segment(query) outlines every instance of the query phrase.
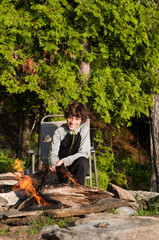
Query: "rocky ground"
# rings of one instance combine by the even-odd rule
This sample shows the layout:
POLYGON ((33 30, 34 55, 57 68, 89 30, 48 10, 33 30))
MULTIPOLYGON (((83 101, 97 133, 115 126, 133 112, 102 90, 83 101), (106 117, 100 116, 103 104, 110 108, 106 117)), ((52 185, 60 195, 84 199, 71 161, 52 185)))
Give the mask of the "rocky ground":
POLYGON ((58 229, 53 231, 49 234, 47 239, 73 240, 129 240, 134 240, 132 239, 141 240, 159 240, 159 219, 152 217, 138 217, 132 216, 132 217, 109 214, 105 213, 100 214, 92 214, 86 217, 82 222, 77 221, 75 227, 64 229, 58 229))
MULTIPOLYGON (((0 239, 7 240, 32 240, 36 239, 45 240, 43 239, 52 240, 50 239, 57 240, 135 240, 159 240, 159 217, 142 217, 138 216, 137 208, 141 202, 145 202, 157 199, 159 198, 159 193, 155 193, 138 191, 127 191, 119 187, 109 183, 109 189, 112 194, 121 201, 125 199, 130 201, 131 205, 129 206, 126 205, 115 209, 98 211, 97 213, 93 212, 79 216, 79 211, 76 217, 72 217, 73 221, 65 228, 60 228, 55 221, 54 224, 51 223, 41 228, 40 234, 35 232, 37 232, 35 228, 33 229, 34 222, 36 218, 32 221, 28 227, 25 220, 25 225, 21 224, 17 226, 11 226, 15 220, 16 214, 11 220, 9 226, 6 221, 0 223, 0 239)), ((0 203, 5 204, 2 200, 5 200, 2 198, 0 203)), ((38 222, 37 227, 40 226, 40 222, 38 222)), ((27 217, 29 217, 28 212, 27 213, 27 217)), ((4 217, 5 215, 3 212, 2 214, 4 217)), ((62 210, 59 209, 60 213, 62 210)), ((39 216, 36 214, 37 218, 39 216)), ((0 218, 3 220, 5 218, 0 218)), ((67 221, 67 218, 64 220, 67 221)))
POLYGON ((84 217, 76 218, 74 225, 66 228, 59 228, 57 224, 43 227, 39 234, 28 234, 28 226, 10 227, 9 232, 4 235, 0 237, 0 239, 7 240, 31 240, 38 239, 42 240, 46 239, 61 240, 134 240, 159 240, 159 218, 155 217, 147 217, 131 216, 137 213, 128 207, 122 207, 118 214, 114 213, 102 212, 104 213, 89 214, 84 217))

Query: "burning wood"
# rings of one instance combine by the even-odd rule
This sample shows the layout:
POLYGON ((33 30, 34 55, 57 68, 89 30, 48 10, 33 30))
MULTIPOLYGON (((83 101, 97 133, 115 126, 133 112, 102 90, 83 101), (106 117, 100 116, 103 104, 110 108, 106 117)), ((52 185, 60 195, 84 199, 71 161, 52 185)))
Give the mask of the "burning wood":
MULTIPOLYGON (((21 174, 14 173, 14 177, 13 179, 17 180, 16 184, 14 186, 13 184, 12 190, 15 191, 20 191, 22 190, 27 194, 25 195, 31 199, 32 199, 32 196, 36 199, 37 203, 41 206, 51 206, 53 202, 57 202, 58 207, 56 208, 59 208, 59 199, 49 199, 51 202, 52 203, 48 202, 41 197, 43 196, 39 196, 37 193, 39 187, 43 181, 44 179, 48 178, 52 174, 52 176, 51 180, 56 179, 55 184, 56 182, 56 186, 62 181, 66 181, 66 179, 70 179, 70 181, 78 186, 79 185, 68 170, 63 166, 59 166, 61 167, 57 167, 57 174, 53 173, 52 173, 48 173, 48 169, 47 167, 32 176, 28 175, 25 175, 23 171, 21 171, 21 174), (58 177, 58 182, 57 180, 58 177)), ((25 206, 25 203, 20 203, 20 206, 17 208, 20 209, 24 206, 25 206)), ((54 184, 54 181, 51 183, 54 184)))
MULTIPOLYGON (((0 196, 8 201, 8 206, 14 205, 17 209, 21 209, 26 206, 25 202, 33 202, 33 198, 35 198, 38 204, 42 206, 51 206, 54 208, 53 204, 54 206, 55 204, 57 208, 61 207, 61 204, 59 204, 59 201, 55 199, 50 199, 51 203, 43 199, 41 195, 40 197, 38 191, 40 185, 44 186, 49 183, 49 184, 53 185, 57 188, 62 183, 58 180, 65 179, 70 179, 71 182, 77 185, 79 184, 76 181, 67 169, 63 167, 61 169, 61 167, 57 169, 57 174, 53 173, 52 172, 48 173, 48 168, 44 168, 44 169, 36 172, 35 174, 31 175, 25 175, 23 171, 19 172, 13 173, 0 174, 0 196), (10 198, 10 194, 15 196, 10 198), (21 200, 23 201, 17 201, 19 200, 17 199, 21 200), (17 192, 16 194, 14 193, 17 192), (12 199, 11 201, 9 200, 12 199)), ((0 205, 4 205, 3 201, 0 205)))
POLYGON ((37 184, 37 180, 36 178, 32 178, 28 175, 24 175, 24 172, 22 172, 22 177, 19 177, 19 176, 15 174, 16 177, 19 181, 13 186, 12 190, 16 191, 23 190, 26 192, 27 196, 33 195, 37 201, 39 205, 45 206, 49 206, 49 202, 48 204, 43 198, 42 200, 42 197, 37 195, 36 190, 34 186, 35 186, 39 185, 37 184))
POLYGON ((64 165, 63 163, 62 165, 61 165, 57 167, 56 168, 57 173, 59 180, 59 181, 64 182, 65 182, 69 179, 72 183, 78 186, 80 185, 77 181, 71 174, 68 170, 64 165))

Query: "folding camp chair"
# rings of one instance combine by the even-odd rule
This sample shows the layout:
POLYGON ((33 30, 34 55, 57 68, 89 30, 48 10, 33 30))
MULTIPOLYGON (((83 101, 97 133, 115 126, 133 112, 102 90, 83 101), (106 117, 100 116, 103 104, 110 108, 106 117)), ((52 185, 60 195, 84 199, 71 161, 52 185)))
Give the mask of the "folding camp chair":
MULTIPOLYGON (((41 144, 40 142, 41 148, 41 161, 44 166, 50 165, 49 164, 50 159, 49 159, 51 148, 51 143, 53 135, 56 129, 62 125, 63 124, 67 123, 67 121, 66 120, 62 120, 52 121, 53 118, 54 119, 59 119, 65 116, 63 115, 60 114, 56 115, 47 115, 42 118, 41 123, 41 144), (47 121, 50 119, 51 121, 47 121)), ((90 166, 89 171, 86 177, 85 182, 85 186, 86 184, 87 178, 89 181, 89 185, 92 186, 92 163, 93 163, 94 167, 94 171, 95 183, 97 187, 98 185, 98 177, 96 163, 95 151, 91 146, 91 151, 89 159, 89 164, 90 166), (92 158, 93 158, 93 162, 92 162, 92 158)), ((90 119, 87 119, 86 123, 89 127, 90 130, 90 119)))

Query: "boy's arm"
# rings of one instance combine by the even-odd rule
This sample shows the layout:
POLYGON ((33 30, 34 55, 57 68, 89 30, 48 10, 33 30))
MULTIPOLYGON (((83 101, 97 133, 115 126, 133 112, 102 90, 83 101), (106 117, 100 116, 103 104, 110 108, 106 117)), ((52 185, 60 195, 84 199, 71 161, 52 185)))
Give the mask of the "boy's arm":
POLYGON ((79 149, 77 153, 73 155, 66 157, 62 159, 64 163, 65 166, 68 166, 72 164, 74 160, 78 159, 80 157, 84 157, 89 158, 90 154, 90 139, 89 128, 85 123, 82 127, 80 134, 81 134, 81 141, 79 149))
POLYGON ((53 140, 51 146, 51 154, 50 152, 51 164, 52 166, 56 166, 56 163, 59 159, 58 155, 61 141, 60 134, 61 133, 57 130, 59 129, 57 129, 54 134, 53 136, 53 140))

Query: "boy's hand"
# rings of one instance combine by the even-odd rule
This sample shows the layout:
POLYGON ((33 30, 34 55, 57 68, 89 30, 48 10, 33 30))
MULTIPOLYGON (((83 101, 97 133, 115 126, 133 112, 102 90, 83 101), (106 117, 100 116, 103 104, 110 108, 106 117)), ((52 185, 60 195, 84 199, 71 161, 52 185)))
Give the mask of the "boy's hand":
POLYGON ((49 169, 51 172, 57 171, 56 170, 55 166, 50 166, 49 169))
POLYGON ((64 163, 63 160, 59 160, 56 162, 56 166, 59 166, 63 164, 64 163))

